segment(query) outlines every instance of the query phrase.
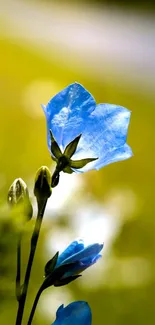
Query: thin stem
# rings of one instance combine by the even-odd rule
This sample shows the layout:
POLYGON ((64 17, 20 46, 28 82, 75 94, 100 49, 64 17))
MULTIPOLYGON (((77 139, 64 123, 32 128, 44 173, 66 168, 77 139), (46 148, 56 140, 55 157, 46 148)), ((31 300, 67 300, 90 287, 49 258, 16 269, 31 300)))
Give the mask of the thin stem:
POLYGON ((42 292, 43 291, 42 286, 41 286, 38 292, 34 301, 30 315, 28 321, 27 325, 31 325, 34 315, 36 309, 40 296, 42 292))
POLYGON ((18 302, 20 300, 21 290, 21 283, 20 285, 21 277, 21 244, 22 232, 20 232, 19 235, 17 245, 17 266, 16 281, 16 296, 18 302))
POLYGON ((44 202, 39 202, 38 205, 38 213, 34 229, 31 240, 31 246, 29 258, 25 276, 22 293, 19 302, 17 316, 16 321, 16 325, 21 325, 24 311, 25 304, 28 288, 30 277, 32 266, 36 249, 39 235, 43 217, 47 201, 48 200, 44 200, 44 202))

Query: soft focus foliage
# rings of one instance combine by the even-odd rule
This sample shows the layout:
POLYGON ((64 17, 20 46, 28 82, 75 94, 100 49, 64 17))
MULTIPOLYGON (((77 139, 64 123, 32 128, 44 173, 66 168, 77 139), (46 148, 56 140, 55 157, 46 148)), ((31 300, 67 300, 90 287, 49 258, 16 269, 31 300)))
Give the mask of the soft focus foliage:
MULTIPOLYGON (((14 288, 17 228, 8 221, 7 214, 4 205, 10 185, 16 177, 22 177, 31 189, 34 185, 33 181, 37 169, 42 165, 50 166, 52 162, 48 152, 45 139, 46 133, 44 116, 39 104, 45 103, 61 89, 78 79, 94 96, 97 102, 116 103, 129 108, 132 112, 128 141, 133 149, 134 158, 120 163, 110 165, 99 171, 92 171, 78 177, 82 182, 78 193, 71 192, 66 204, 60 210, 54 211, 51 206, 60 207, 60 203, 66 192, 72 175, 68 175, 68 178, 63 185, 63 189, 57 201, 53 198, 58 188, 53 190, 53 195, 50 199, 51 205, 45 216, 43 229, 37 250, 30 286, 31 294, 28 295, 24 325, 38 286, 42 283, 44 266, 46 262, 56 251, 61 249, 70 240, 85 234, 80 233, 84 230, 87 237, 102 234, 105 245, 103 258, 78 281, 63 288, 47 289, 40 300, 34 320, 33 325, 49 325, 55 318, 55 312, 62 303, 66 304, 79 299, 88 301, 91 306, 93 314, 93 324, 99 325, 103 323, 110 325, 128 325, 132 324, 151 325, 155 323, 154 303, 155 289, 155 202, 154 198, 155 188, 155 171, 154 167, 155 157, 155 136, 154 132, 155 118, 155 96, 150 87, 145 84, 150 72, 145 76, 142 69, 140 78, 144 84, 137 80, 137 72, 135 68, 135 77, 132 81, 129 77, 130 66, 123 66, 123 76, 117 66, 112 66, 112 59, 115 59, 115 53, 111 53, 112 57, 107 62, 103 56, 103 65, 106 69, 103 75, 99 77, 95 72, 96 60, 94 56, 94 67, 90 66, 88 58, 83 64, 78 53, 73 56, 64 47, 58 49, 54 43, 50 49, 38 36, 39 47, 34 45, 30 35, 23 39, 18 35, 19 30, 15 29, 15 36, 8 35, 9 25, 8 20, 4 21, 5 16, 1 22, 0 54, 1 64, 0 76, 1 80, 0 102, 1 106, 0 131, 0 188, 1 198, 0 225, 0 324, 14 323, 17 305, 14 293, 14 288), (52 238, 53 233, 53 242, 47 245, 45 238, 52 238), (100 214, 104 222, 97 228, 100 214), (82 219, 82 229, 79 226, 82 219), (54 301, 54 294, 58 295, 54 301)), ((30 232, 33 223, 33 219, 27 226, 25 235, 22 243, 23 261, 27 260, 30 232)), ((22 24, 21 12, 18 13, 19 24, 22 24)), ((137 51, 138 61, 142 54, 137 51)), ((30 196, 34 200, 31 190, 30 196)), ((60 188, 63 181, 60 179, 60 188)), ((153 86, 155 80, 151 80, 153 86)), ((24 274, 24 266, 21 273, 24 274)))

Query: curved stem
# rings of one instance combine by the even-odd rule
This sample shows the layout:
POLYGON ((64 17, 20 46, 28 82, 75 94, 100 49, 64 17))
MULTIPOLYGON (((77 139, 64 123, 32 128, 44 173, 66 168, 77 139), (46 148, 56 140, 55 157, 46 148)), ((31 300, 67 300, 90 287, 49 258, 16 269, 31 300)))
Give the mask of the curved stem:
POLYGON ((30 277, 31 271, 35 253, 39 235, 42 222, 42 220, 44 213, 47 201, 46 199, 44 202, 38 202, 38 213, 34 229, 31 240, 31 245, 28 263, 25 276, 22 293, 19 302, 17 316, 16 321, 16 325, 21 325, 24 311, 25 304, 28 288, 30 277))
POLYGON ((28 321, 27 325, 31 325, 34 315, 36 309, 40 296, 42 292, 43 291, 42 286, 41 286, 38 292, 34 301, 30 315, 28 321))

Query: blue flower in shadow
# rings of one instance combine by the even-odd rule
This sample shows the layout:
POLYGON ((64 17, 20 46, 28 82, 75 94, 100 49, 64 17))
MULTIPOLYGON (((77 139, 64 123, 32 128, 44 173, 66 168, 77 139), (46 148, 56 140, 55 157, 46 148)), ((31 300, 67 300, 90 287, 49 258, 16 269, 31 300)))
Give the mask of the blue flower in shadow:
POLYGON ((56 266, 55 268, 59 267, 61 265, 73 263, 73 267, 70 268, 70 270, 66 271, 63 276, 64 279, 68 276, 72 275, 76 275, 82 272, 87 268, 96 263, 98 259, 103 255, 99 254, 100 252, 103 248, 103 244, 96 243, 94 244, 89 245, 85 247, 84 244, 83 240, 79 239, 81 240, 74 241, 67 247, 65 251, 61 253, 57 260, 56 266))
POLYGON ((83 301, 78 301, 74 302, 65 307, 62 305, 59 307, 56 313, 56 319, 52 325, 91 325, 92 323, 92 315, 91 310, 87 302, 83 301))
POLYGON ((52 259, 48 261, 45 267, 45 279, 43 285, 43 289, 44 289, 52 285, 57 286, 62 286, 67 284, 78 278, 83 271, 91 266, 98 261, 101 257, 100 251, 103 249, 103 244, 96 243, 89 245, 85 247, 82 240, 76 240, 78 241, 73 241, 59 256, 58 251, 52 259))

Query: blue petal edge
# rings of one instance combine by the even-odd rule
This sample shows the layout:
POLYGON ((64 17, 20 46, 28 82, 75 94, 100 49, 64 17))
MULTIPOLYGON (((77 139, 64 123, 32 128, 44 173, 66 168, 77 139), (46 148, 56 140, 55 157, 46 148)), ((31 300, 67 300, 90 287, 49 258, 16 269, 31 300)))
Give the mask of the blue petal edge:
POLYGON ((63 307, 63 305, 58 308, 56 315, 56 319, 53 325, 77 325, 91 325, 92 321, 92 315, 90 307, 87 302, 83 301, 75 301, 77 302, 73 302, 65 307, 63 307))
POLYGON ((57 262, 56 267, 63 263, 64 261, 65 260, 71 256, 78 253, 80 251, 84 249, 84 244, 82 239, 78 239, 80 240, 76 240, 71 243, 59 256, 57 262))
POLYGON ((48 102, 47 106, 41 105, 44 111, 46 116, 48 136, 48 146, 50 151, 50 137, 49 130, 51 129, 54 136, 59 146, 64 149, 66 145, 72 141, 77 135, 81 134, 84 128, 89 115, 90 115, 95 108, 96 104, 95 100, 91 94, 79 83, 73 83, 61 91, 56 95, 48 102))
POLYGON ((91 257, 98 255, 98 254, 103 248, 103 244, 100 244, 97 243, 90 245, 85 248, 79 252, 69 257, 62 262, 64 263, 68 263, 72 262, 71 263, 76 261, 80 261, 82 259, 86 257, 87 258, 93 256, 91 257))

